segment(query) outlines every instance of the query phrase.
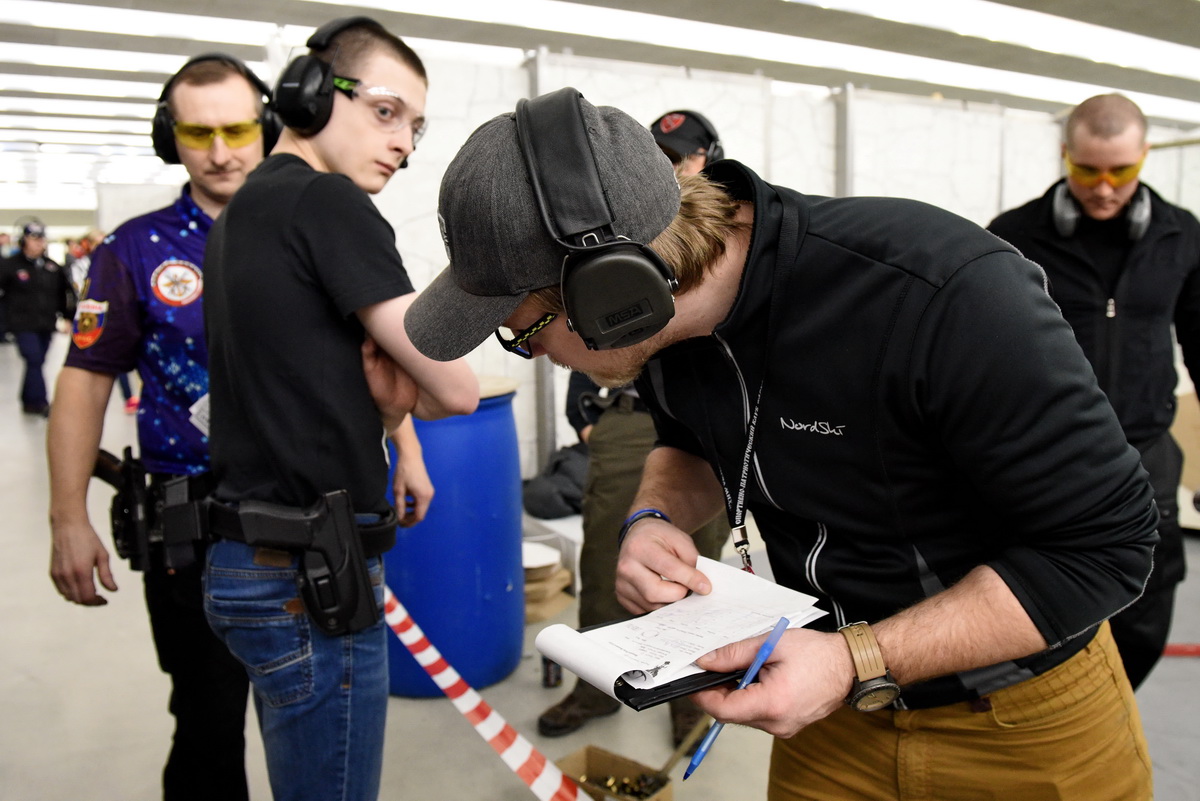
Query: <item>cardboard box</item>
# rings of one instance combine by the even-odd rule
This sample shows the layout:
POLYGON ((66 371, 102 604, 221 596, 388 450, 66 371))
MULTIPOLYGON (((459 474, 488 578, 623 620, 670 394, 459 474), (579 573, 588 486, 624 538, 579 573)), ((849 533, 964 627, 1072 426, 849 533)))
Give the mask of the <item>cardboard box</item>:
POLYGON ((558 591, 546 599, 534 601, 526 600, 525 607, 525 620, 526 624, 541 622, 555 617, 573 603, 574 599, 562 591, 558 591))
POLYGON ((563 567, 555 566, 549 575, 539 578, 531 579, 529 573, 532 571, 526 570, 524 595, 527 602, 537 602, 545 600, 564 590, 571 584, 572 578, 571 573, 563 567))
POLYGON ((625 794, 605 787, 604 783, 607 777, 635 779, 644 774, 656 775, 658 770, 593 745, 589 745, 560 759, 556 763, 565 774, 576 780, 583 791, 593 800, 616 799, 620 801, 673 801, 673 788, 669 776, 661 788, 649 795, 625 794))

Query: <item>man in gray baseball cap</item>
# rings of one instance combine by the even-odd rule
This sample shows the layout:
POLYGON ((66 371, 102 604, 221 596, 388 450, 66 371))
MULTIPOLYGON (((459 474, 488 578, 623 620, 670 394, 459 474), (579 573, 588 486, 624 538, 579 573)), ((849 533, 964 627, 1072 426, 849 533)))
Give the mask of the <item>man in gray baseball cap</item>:
MULTIPOLYGON (((439 196, 439 221, 451 265, 422 293, 408 313, 406 325, 419 349, 433 358, 449 360, 464 355, 497 330, 531 292, 560 283, 564 257, 573 247, 560 244, 544 223, 517 134, 518 114, 504 114, 476 129, 446 171, 439 196)), ((666 228, 679 211, 679 189, 671 164, 645 128, 616 108, 594 106, 572 89, 538 100, 576 102, 588 139, 579 143, 593 161, 611 217, 601 238, 647 243, 666 228)), ((557 111, 542 108, 542 120, 554 130, 563 123, 555 116, 564 110, 561 102, 557 111)), ((565 154, 544 151, 540 157, 550 165, 565 154)), ((548 150, 554 151, 560 142, 549 136, 548 150)))
MULTIPOLYGON (((1035 264, 968 220, 922 203, 896 198, 815 198, 766 182, 735 160, 723 160, 677 182, 650 132, 616 109, 593 107, 570 90, 529 101, 475 131, 446 174, 439 204, 451 265, 411 307, 405 323, 414 346, 435 359, 455 359, 497 332, 507 349, 529 359, 544 354, 613 387, 633 379, 657 426, 657 446, 646 459, 641 485, 620 532, 616 593, 627 610, 646 612, 711 588, 689 532, 723 510, 741 540, 752 513, 778 583, 812 595, 829 616, 785 633, 754 685, 740 691, 727 684, 692 695, 698 706, 722 721, 750 725, 775 735, 769 793, 775 800, 894 796, 897 775, 921 775, 917 787, 953 787, 958 796, 1010 796, 1037 785, 1047 794, 1109 801, 1151 797, 1150 763, 1133 695, 1106 620, 1138 597, 1150 571, 1158 521, 1150 483, 1035 264)), ((750 665, 762 637, 727 646, 697 660, 704 670, 729 673, 750 665)))

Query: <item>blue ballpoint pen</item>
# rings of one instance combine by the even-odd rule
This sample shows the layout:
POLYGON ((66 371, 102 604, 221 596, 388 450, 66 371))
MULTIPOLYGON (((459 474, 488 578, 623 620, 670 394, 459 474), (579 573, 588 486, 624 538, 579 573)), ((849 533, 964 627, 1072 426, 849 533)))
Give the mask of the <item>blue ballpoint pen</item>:
MULTIPOLYGON (((753 662, 737 686, 738 690, 743 689, 753 681, 762 666, 773 651, 789 624, 789 620, 785 617, 781 617, 758 651, 753 662)), ((724 723, 714 722, 705 735, 693 756, 683 776, 683 780, 687 779, 701 763, 718 735, 724 727, 724 723)))

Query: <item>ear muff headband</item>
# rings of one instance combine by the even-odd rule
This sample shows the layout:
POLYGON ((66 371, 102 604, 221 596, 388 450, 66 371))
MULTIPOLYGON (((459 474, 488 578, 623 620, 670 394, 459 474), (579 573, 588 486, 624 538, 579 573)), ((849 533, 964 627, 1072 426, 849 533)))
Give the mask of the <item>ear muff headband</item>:
MULTIPOLYGON (((1055 187, 1052 197, 1052 213, 1055 229, 1061 237, 1068 238, 1074 235, 1081 213, 1078 203, 1070 194, 1067 184, 1064 180, 1055 187)), ((1151 199, 1149 191, 1145 186, 1139 186, 1126 213, 1128 239, 1135 242, 1139 240, 1146 234, 1151 222, 1151 199)))
POLYGON ((706 153, 705 166, 724 158, 723 146, 719 139, 716 130, 708 119, 698 112, 690 110, 686 110, 685 113, 693 118, 702 125, 710 141, 706 149, 706 153))
POLYGON ((516 113, 517 137, 543 224, 552 237, 568 251, 563 264, 561 287, 569 327, 582 338, 589 349, 600 350, 623 347, 642 341, 661 330, 674 315, 674 290, 678 287, 672 270, 646 245, 616 236, 612 231, 613 215, 606 198, 579 103, 580 93, 570 86, 531 100, 520 100, 516 113))
POLYGON ((282 130, 282 123, 272 107, 272 93, 269 87, 239 59, 224 53, 206 53, 190 59, 164 84, 152 123, 152 141, 155 152, 165 163, 172 164, 180 163, 173 127, 175 121, 168 107, 168 99, 181 74, 195 64, 206 61, 218 61, 231 66, 241 75, 260 93, 262 101, 261 119, 263 152, 264 156, 272 149, 282 130))
MULTIPOLYGON (((304 136, 316 135, 328 122, 334 105, 333 65, 308 54, 294 58, 281 75, 275 89, 275 108, 285 125, 304 136)), ((382 26, 374 19, 364 16, 352 16, 335 19, 318 28, 307 40, 306 46, 317 52, 325 52, 339 33, 354 26, 367 25, 383 30, 382 26)))

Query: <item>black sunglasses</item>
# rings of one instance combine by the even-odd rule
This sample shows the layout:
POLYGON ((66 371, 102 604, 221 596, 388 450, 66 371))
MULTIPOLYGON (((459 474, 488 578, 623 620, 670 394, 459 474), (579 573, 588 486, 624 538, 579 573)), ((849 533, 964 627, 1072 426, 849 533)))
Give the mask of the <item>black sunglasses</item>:
POLYGON ((501 329, 495 330, 495 336, 505 350, 518 355, 526 359, 534 359, 532 351, 524 345, 527 341, 557 318, 558 314, 552 312, 544 315, 530 326, 518 332, 511 338, 507 338, 501 333, 501 329))

